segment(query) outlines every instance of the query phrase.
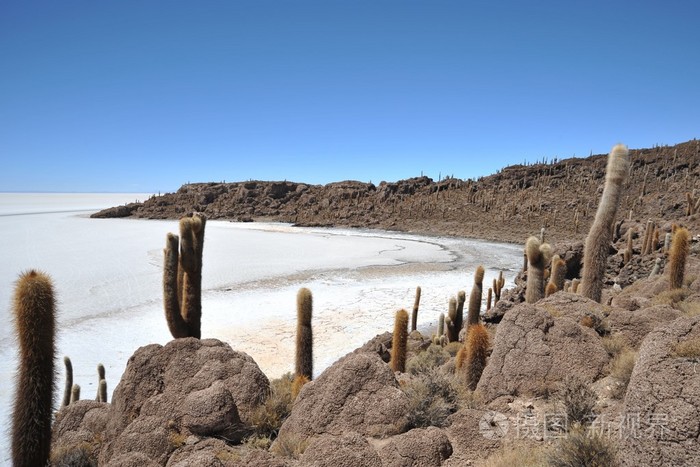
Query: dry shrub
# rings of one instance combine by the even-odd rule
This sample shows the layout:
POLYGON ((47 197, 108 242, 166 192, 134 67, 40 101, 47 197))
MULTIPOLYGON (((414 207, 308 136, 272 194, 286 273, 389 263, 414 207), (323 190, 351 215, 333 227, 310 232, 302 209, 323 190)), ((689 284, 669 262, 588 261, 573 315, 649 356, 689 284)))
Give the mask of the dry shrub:
POLYGON ((561 439, 547 455, 547 465, 553 467, 611 467, 616 465, 615 454, 615 449, 609 440, 578 425, 572 429, 567 436, 561 439))
POLYGON ((225 463, 228 462, 239 462, 241 459, 241 455, 239 452, 230 450, 223 450, 217 452, 215 456, 219 460, 225 463))
POLYGON ((610 375, 619 380, 620 384, 614 390, 612 395, 616 398, 622 398, 625 393, 633 371, 638 353, 628 348, 623 350, 610 362, 610 375))
POLYGON ((419 353, 409 360, 406 368, 407 372, 413 375, 417 375, 425 372, 442 365, 450 359, 450 354, 439 345, 432 344, 424 351, 419 353))
POLYGON ((490 456, 486 461, 479 465, 482 467, 540 467, 547 464, 547 449, 542 446, 517 446, 515 447, 508 447, 490 456))
POLYGON ((597 395, 583 380, 573 375, 569 375, 562 381, 559 397, 564 407, 570 427, 572 423, 585 424, 590 423, 595 417, 593 410, 597 402, 597 395))
POLYGON ((282 424, 290 414, 292 407, 292 390, 293 378, 290 372, 280 378, 271 381, 270 386, 270 394, 264 403, 257 407, 252 416, 250 421, 254 431, 254 435, 275 439, 282 424))
POLYGON ((653 297, 652 302, 653 305, 665 305, 674 306, 680 302, 684 301, 690 294, 690 290, 686 288, 679 288, 677 289, 667 290, 660 293, 653 297))
POLYGON ((586 327, 593 328, 595 324, 595 323, 592 317, 587 315, 582 318, 580 322, 581 325, 586 327))
POLYGON ((696 301, 685 301, 678 304, 678 309, 686 315, 690 317, 700 315, 700 302, 696 301))
POLYGON ((457 342, 451 342, 444 347, 444 349, 451 357, 455 357, 457 353, 462 346, 461 342, 455 341, 457 342))
POLYGON ((448 425, 447 418, 461 407, 461 400, 467 401, 472 395, 465 394, 466 390, 453 375, 447 375, 436 369, 432 369, 413 377, 403 388, 409 398, 409 405, 408 416, 410 427, 415 428, 432 426, 443 427, 448 425))
POLYGON ((674 347, 674 352, 677 357, 692 358, 696 358, 700 357, 700 338, 696 338, 687 340, 677 343, 674 347))
POLYGON ((293 434, 291 434, 282 438, 278 438, 270 450, 270 451, 279 456, 298 460, 304 452, 310 441, 293 434))
POLYGON ((620 354, 624 349, 630 349, 629 342, 627 338, 621 333, 617 333, 615 334, 606 336, 602 338, 602 344, 604 348, 611 357, 614 357, 620 354))

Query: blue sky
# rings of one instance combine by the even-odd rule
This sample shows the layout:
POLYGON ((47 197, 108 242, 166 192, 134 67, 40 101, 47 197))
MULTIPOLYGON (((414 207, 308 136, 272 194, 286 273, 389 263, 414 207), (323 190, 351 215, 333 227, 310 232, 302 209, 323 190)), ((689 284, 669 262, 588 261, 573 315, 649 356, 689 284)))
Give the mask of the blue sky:
POLYGON ((700 136, 700 35, 697 31, 700 3, 691 1, 639 2, 601 1, 334 1, 86 1, 1 2, 0 21, 0 191, 172 191, 188 181, 291 180, 320 183, 349 179, 377 182, 426 174, 437 179, 439 174, 467 178, 491 174, 506 165, 547 158, 604 153, 620 141, 634 148, 677 143, 700 136))

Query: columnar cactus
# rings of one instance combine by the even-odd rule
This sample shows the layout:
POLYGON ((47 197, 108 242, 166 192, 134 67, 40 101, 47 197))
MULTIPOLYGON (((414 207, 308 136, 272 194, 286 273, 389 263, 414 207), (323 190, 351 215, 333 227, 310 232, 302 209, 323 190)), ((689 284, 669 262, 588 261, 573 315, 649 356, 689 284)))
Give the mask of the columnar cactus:
POLYGON ((166 247, 164 251, 164 263, 163 286, 165 317, 170 331, 174 338, 189 337, 201 338, 201 300, 202 258, 206 218, 201 214, 196 213, 191 216, 180 219, 180 237, 168 232, 166 239, 166 247))
POLYGON ((528 261, 528 266, 526 290, 526 294, 525 298, 527 303, 534 303, 544 297, 545 287, 544 275, 546 266, 549 262, 551 258, 551 247, 547 244, 541 244, 537 237, 532 236, 527 239, 526 246, 526 250, 528 261))
POLYGON ((483 324, 476 324, 468 327, 467 335, 464 344, 460 349, 457 354, 455 362, 455 366, 458 372, 464 375, 466 385, 471 390, 475 390, 487 362, 488 351, 490 344, 490 338, 488 332, 483 324))
POLYGON ((66 371, 66 377, 64 389, 64 393, 62 401, 61 406, 64 407, 70 404, 70 399, 73 382, 73 373, 72 362, 68 356, 64 356, 64 364, 66 371))
POLYGON ((107 389, 105 369, 104 365, 100 363, 97 367, 98 377, 98 388, 96 397, 96 401, 101 402, 107 402, 107 389))
POLYGON ((403 309, 396 312, 395 319, 391 353, 391 367, 394 372, 405 372, 407 347, 408 329, 408 313, 403 309))
POLYGON ((46 274, 32 270, 21 275, 16 284, 13 302, 14 321, 19 343, 19 364, 12 419, 12 457, 14 466, 42 466, 47 464, 49 458, 51 441, 51 423, 53 412, 52 407, 54 384, 55 322, 55 302, 52 281, 46 274))
MULTIPOLYGON (((461 325, 459 327, 457 322, 458 318, 457 313, 457 302, 455 298, 451 297, 448 303, 448 313, 446 317, 445 316, 446 332, 447 338, 449 342, 454 342, 458 341, 459 336, 459 332, 461 329, 461 325)), ((459 319, 460 323, 461 324, 461 319, 459 319)))
POLYGON ((474 277, 474 284, 470 296, 468 314, 468 327, 479 323, 483 288, 483 282, 485 271, 483 266, 479 265, 476 270, 474 277))
POLYGON ((413 308, 412 310, 411 325, 411 331, 415 331, 417 328, 417 317, 420 303, 421 293, 421 288, 419 285, 416 290, 413 308))
POLYGON ((608 251, 611 243, 612 227, 621 196, 623 183, 628 173, 629 165, 629 151, 625 145, 616 145, 609 154, 607 163, 605 184, 601 200, 593 223, 589 231, 584 248, 583 268, 581 286, 582 295, 597 302, 601 300, 602 290, 608 251))
POLYGON ((311 323, 312 317, 312 295, 310 290, 306 288, 302 288, 298 291, 297 298, 297 322, 296 345, 296 359, 295 370, 296 376, 303 376, 310 380, 312 379, 313 361, 313 340, 311 323))
POLYGON ((549 283, 554 285, 555 289, 551 293, 558 291, 563 290, 565 280, 567 271, 566 262, 558 255, 554 255, 551 261, 551 273, 549 279, 549 283))
POLYGON ((683 286, 684 272, 687 258, 689 253, 690 235, 688 230, 684 228, 677 228, 672 240, 671 245, 669 262, 670 280, 670 289, 678 289, 683 286))

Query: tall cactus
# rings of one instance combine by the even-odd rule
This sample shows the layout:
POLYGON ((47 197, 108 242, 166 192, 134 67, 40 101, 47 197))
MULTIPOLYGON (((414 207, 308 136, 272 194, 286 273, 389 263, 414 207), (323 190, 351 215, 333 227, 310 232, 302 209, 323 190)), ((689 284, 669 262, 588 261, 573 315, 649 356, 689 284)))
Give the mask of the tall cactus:
POLYGON ((581 295, 597 302, 601 301, 602 290, 606 264, 612 233, 612 226, 622 193, 623 183, 628 173, 629 167, 629 152, 626 146, 620 144, 613 147, 608 157, 604 190, 597 210, 596 215, 585 242, 581 288, 581 295))
POLYGON ((483 282, 485 271, 483 266, 479 265, 476 270, 474 277, 474 283, 470 295, 468 313, 468 327, 478 323, 480 318, 480 313, 483 290, 483 282))
POLYGON ((490 338, 488 332, 483 324, 477 324, 468 327, 467 335, 464 344, 460 349, 456 357, 455 365, 457 370, 464 375, 466 385, 471 390, 475 390, 480 378, 487 363, 488 349, 490 345, 490 338))
POLYGON ((64 393, 61 405, 62 408, 70 404, 70 399, 73 382, 73 373, 72 362, 68 356, 64 356, 64 364, 66 371, 66 377, 64 389, 64 393))
POLYGON ((21 275, 16 284, 13 304, 14 318, 19 344, 19 365, 12 420, 12 452, 13 466, 41 466, 46 465, 50 455, 52 407, 54 384, 55 322, 55 302, 52 281, 46 274, 32 270, 21 275))
POLYGON ((454 297, 450 297, 448 304, 448 313, 445 318, 446 332, 447 338, 449 342, 457 342, 459 338, 459 332, 462 327, 458 327, 457 306, 457 301, 454 297))
POLYGON ((534 303, 544 297, 545 287, 544 274, 545 268, 551 257, 551 248, 549 244, 541 244, 537 237, 531 236, 526 243, 526 250, 528 262, 526 293, 526 303, 534 303))
POLYGON ((553 289, 554 292, 563 290, 567 271, 566 262, 558 255, 554 255, 551 261, 551 273, 549 279, 549 283, 553 284, 556 289, 553 289))
POLYGON ((107 395, 106 376, 105 369, 104 365, 100 363, 97 367, 98 377, 98 386, 97 390, 96 401, 101 402, 107 402, 107 395))
POLYGON ((421 288, 419 285, 416 290, 413 308, 412 310, 411 325, 411 331, 415 331, 417 328, 417 317, 420 303, 421 293, 421 288))
POLYGON ((297 378, 302 376, 310 380, 312 379, 313 365, 313 338, 311 325, 313 304, 311 291, 307 288, 302 288, 298 291, 297 298, 297 321, 296 344, 296 354, 295 371, 297 378))
POLYGON ((690 235, 688 230, 684 228, 678 228, 673 236, 671 243, 669 263, 670 279, 670 289, 680 289, 683 285, 684 273, 686 262, 689 252, 690 235))
POLYGON ((179 221, 180 233, 179 237, 171 233, 167 234, 164 255, 163 290, 165 315, 170 332, 174 338, 189 337, 201 338, 201 300, 202 258, 206 218, 201 214, 196 213, 189 217, 184 217, 179 221))
POLYGON ((391 367, 394 372, 405 372, 407 348, 408 326, 408 313, 403 309, 396 312, 395 319, 391 353, 391 367))

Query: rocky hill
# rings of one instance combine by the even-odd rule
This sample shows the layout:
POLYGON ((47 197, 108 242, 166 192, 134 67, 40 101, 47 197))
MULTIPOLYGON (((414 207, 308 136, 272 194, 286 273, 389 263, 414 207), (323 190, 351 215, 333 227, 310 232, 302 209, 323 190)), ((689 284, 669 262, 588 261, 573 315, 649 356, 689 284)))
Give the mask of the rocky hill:
MULTIPOLYGON (((183 185, 177 192, 153 197, 147 201, 103 210, 92 217, 126 217, 157 219, 178 218, 191 211, 203 212, 209 219, 227 219, 239 221, 282 221, 304 226, 338 226, 374 228, 471 237, 512 242, 523 242, 525 238, 545 227, 550 237, 562 241, 583 239, 593 219, 604 181, 606 155, 576 158, 507 167, 496 174, 474 180, 444 179, 437 182, 425 176, 377 185, 355 181, 343 181, 320 186, 287 181, 275 182, 252 181, 232 183, 195 183, 183 185)), ((669 219, 698 227, 698 215, 688 216, 689 195, 694 210, 700 197, 700 141, 693 140, 679 144, 631 151, 631 168, 617 217, 644 222, 650 218, 658 224, 669 219)))

